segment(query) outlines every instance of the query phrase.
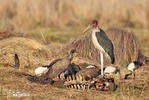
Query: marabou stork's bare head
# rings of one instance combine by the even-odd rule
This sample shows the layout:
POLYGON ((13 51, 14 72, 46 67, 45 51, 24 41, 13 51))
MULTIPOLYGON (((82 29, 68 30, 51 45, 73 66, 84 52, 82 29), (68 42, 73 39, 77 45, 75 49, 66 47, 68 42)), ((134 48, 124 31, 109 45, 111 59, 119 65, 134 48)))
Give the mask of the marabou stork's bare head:
POLYGON ((98 25, 98 21, 97 20, 93 20, 87 27, 87 28, 84 29, 83 33, 87 32, 88 30, 92 30, 96 28, 98 25))

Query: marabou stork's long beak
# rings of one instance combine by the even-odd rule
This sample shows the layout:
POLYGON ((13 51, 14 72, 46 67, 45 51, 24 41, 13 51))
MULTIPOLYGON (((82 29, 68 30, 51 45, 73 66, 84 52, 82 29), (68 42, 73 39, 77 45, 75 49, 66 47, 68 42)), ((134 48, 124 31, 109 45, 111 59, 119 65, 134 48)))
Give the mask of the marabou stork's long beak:
POLYGON ((83 33, 85 33, 90 29, 92 28, 92 25, 88 25, 83 31, 83 33))

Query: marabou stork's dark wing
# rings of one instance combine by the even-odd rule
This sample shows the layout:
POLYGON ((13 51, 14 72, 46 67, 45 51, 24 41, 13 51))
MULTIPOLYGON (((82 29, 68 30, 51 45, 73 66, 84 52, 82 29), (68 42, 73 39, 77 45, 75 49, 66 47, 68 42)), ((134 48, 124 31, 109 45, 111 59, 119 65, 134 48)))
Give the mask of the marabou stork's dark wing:
POLYGON ((111 59, 111 63, 113 64, 115 60, 114 55, 114 50, 113 45, 111 41, 107 36, 103 30, 101 29, 100 28, 100 32, 96 32, 96 35, 98 43, 100 44, 105 51, 107 54, 108 52, 108 56, 109 55, 111 59))

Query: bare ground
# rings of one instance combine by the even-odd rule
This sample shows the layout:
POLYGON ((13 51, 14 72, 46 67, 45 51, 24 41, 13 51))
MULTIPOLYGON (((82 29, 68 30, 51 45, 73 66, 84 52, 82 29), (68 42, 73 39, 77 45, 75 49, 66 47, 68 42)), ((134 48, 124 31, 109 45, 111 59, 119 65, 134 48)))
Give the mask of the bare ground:
MULTIPOLYGON (((147 66, 142 66, 138 72, 137 70, 137 75, 135 80, 130 79, 126 80, 120 80, 116 78, 115 82, 116 82, 118 86, 117 90, 113 92, 107 91, 88 90, 80 90, 65 88, 57 88, 50 85, 44 85, 37 83, 33 83, 28 80, 27 79, 26 77, 21 74, 22 73, 24 73, 24 70, 17 70, 11 67, 0 67, 0 78, 1 76, 0 83, 1 87, 2 85, 1 91, 3 91, 3 98, 15 98, 11 96, 14 95, 8 91, 13 90, 13 91, 17 90, 23 93, 27 93, 31 95, 31 97, 15 97, 18 99, 22 100, 27 100, 37 99, 44 98, 40 100, 57 99, 80 99, 85 100, 83 99, 91 100, 106 99, 112 99, 112 100, 117 98, 120 99, 125 99, 125 100, 134 98, 139 100, 148 99, 149 99, 148 92, 149 94, 149 77, 148 79, 149 73, 149 66, 145 65, 147 66)), ((127 73, 126 69, 124 69, 122 73, 123 78, 124 76, 124 74, 127 73)))

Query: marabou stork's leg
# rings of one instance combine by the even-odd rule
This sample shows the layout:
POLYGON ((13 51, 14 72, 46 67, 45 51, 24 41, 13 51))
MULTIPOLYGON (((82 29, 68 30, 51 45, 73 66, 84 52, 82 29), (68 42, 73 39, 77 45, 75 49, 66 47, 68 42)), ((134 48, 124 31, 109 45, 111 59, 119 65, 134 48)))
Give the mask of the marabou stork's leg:
POLYGON ((104 77, 103 68, 104 67, 103 60, 103 54, 104 53, 100 52, 100 56, 101 64, 101 76, 104 77))

